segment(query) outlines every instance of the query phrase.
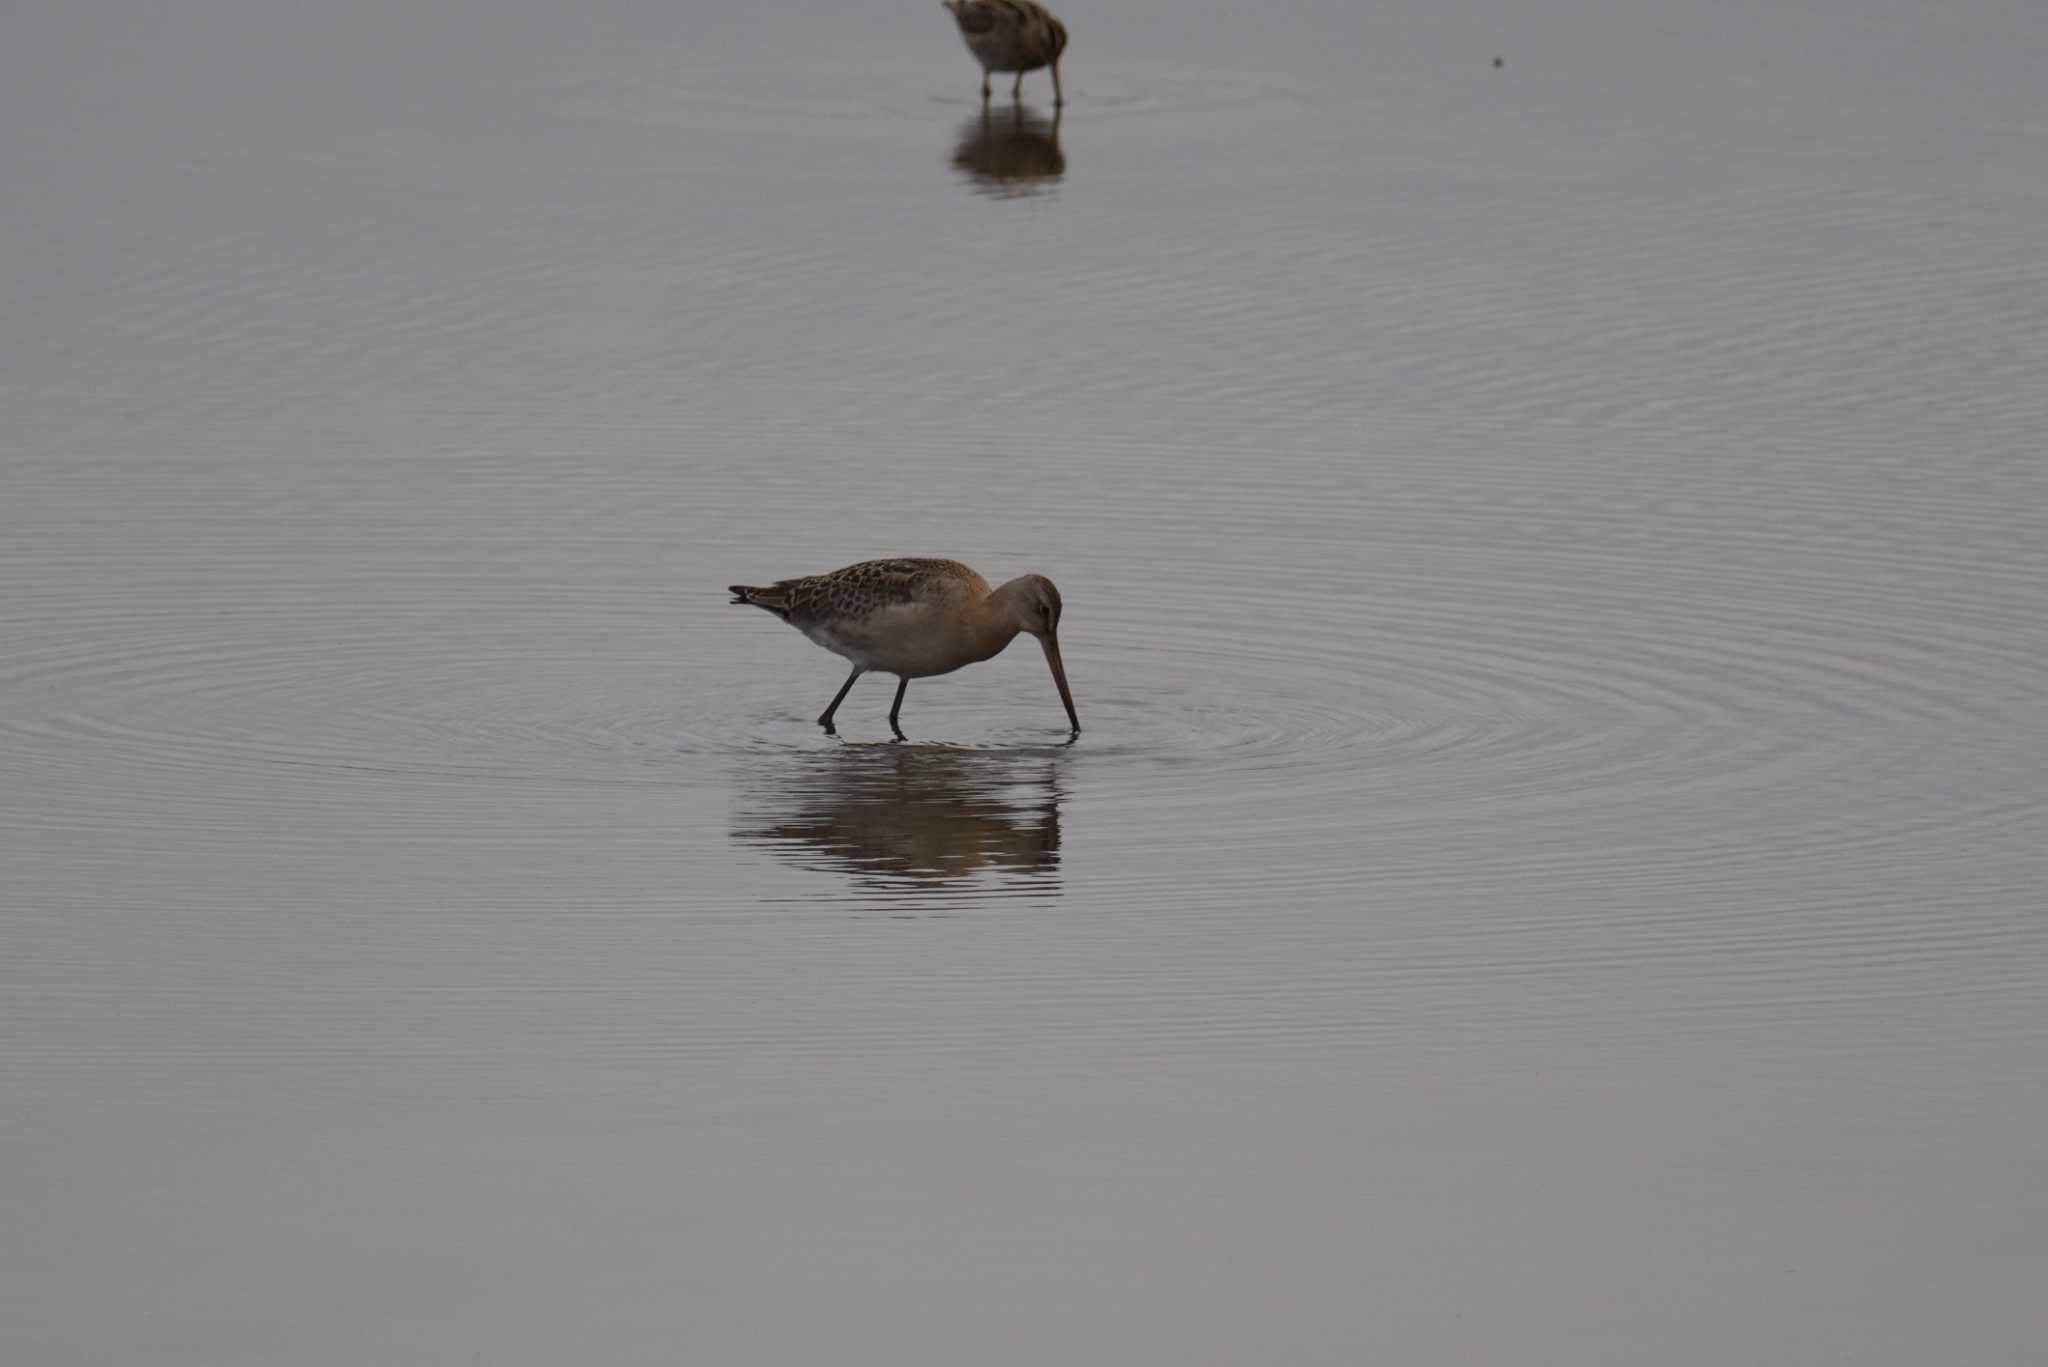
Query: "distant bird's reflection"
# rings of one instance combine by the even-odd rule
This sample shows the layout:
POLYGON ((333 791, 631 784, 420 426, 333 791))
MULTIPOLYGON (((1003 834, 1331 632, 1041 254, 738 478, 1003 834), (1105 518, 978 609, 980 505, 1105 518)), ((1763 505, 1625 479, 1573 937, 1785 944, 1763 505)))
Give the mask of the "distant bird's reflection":
POLYGON ((1029 196, 1058 183, 1065 169, 1065 159, 1059 144, 1060 112, 1049 122, 1019 103, 1006 106, 985 103, 981 111, 962 124, 952 160, 953 167, 965 175, 983 193, 1004 197, 1029 196))
POLYGON ((982 751, 910 744, 849 744, 769 762, 740 781, 744 810, 734 825, 734 839, 760 846, 799 866, 843 872, 861 888, 879 891, 956 890, 988 874, 1015 890, 1057 891, 1061 796, 1057 755, 1043 751, 982 751))

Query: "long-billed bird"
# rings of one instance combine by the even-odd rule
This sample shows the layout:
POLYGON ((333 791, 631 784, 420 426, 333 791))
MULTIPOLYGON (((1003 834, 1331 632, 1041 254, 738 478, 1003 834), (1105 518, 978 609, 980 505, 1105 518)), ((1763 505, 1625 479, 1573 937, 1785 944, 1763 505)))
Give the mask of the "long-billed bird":
POLYGON ((1063 606, 1059 590, 1044 575, 1024 574, 992 590, 979 573, 957 561, 935 558, 894 558, 857 563, 828 573, 779 581, 766 586, 731 585, 732 603, 757 606, 780 617, 816 643, 852 662, 852 672, 817 723, 831 733, 837 709, 861 674, 874 670, 898 675, 899 684, 889 716, 892 731, 901 739, 900 711, 909 679, 945 674, 1000 653, 1021 631, 1039 639, 1074 733, 1081 731, 1056 636, 1063 606))

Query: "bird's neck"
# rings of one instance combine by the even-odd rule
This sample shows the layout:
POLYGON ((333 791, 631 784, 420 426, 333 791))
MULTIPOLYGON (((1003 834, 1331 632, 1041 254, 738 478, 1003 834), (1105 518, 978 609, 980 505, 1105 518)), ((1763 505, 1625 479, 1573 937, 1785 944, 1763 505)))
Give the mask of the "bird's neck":
POLYGON ((1019 601, 1007 584, 994 590, 983 601, 975 631, 980 659, 990 658, 1005 649, 1023 628, 1023 615, 1019 601))
POLYGON ((975 627, 976 659, 988 659, 1003 651, 1019 633, 1020 627, 1013 617, 1006 613, 997 612, 986 615, 975 627))

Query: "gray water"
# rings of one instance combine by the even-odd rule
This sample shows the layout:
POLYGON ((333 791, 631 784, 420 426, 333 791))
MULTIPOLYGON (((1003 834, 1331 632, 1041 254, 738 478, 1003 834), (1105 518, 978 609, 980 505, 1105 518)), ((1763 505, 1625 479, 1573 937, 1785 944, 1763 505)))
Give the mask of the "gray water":
POLYGON ((2038 1362, 2048 1270, 2048 238, 2048 11, 2035 4, 1326 3, 1287 7, 1066 0, 1068 105, 1055 122, 1043 73, 982 115, 973 65, 935 4, 393 6, 203 3, 15 8, 0 29, 0 1358, 11 1364, 2038 1362), (863 680, 828 738, 813 726, 842 665, 721 588, 911 552, 1055 578, 1083 733, 1074 744, 1034 648, 910 688, 904 745, 887 743, 888 679, 863 680))

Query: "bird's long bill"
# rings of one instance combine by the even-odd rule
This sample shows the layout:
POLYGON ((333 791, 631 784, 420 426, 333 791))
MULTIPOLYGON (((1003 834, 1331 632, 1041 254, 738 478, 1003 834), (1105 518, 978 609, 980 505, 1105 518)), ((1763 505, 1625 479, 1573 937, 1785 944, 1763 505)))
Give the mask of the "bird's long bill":
POLYGON ((1077 733, 1081 730, 1056 638, 1050 634, 1039 638, 1061 698, 1071 722, 1073 731, 1077 733))

